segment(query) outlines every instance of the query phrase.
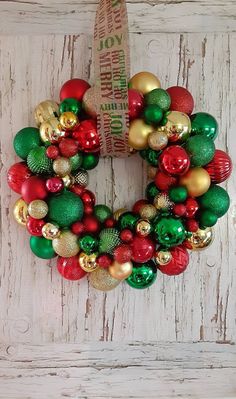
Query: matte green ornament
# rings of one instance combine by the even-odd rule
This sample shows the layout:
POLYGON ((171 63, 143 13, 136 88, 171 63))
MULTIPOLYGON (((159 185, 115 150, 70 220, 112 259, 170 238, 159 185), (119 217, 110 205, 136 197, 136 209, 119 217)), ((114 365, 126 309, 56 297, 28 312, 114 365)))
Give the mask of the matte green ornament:
POLYGON ((112 217, 112 212, 110 208, 108 206, 104 205, 96 205, 94 208, 94 214, 97 219, 102 223, 104 223, 108 218, 112 217))
POLYGON ((52 163, 53 163, 51 159, 47 157, 46 152, 46 148, 43 146, 39 146, 41 147, 36 147, 31 150, 27 157, 27 164, 29 168, 33 173, 38 174, 51 174, 53 171, 52 167, 52 163))
POLYGON ((163 216, 156 220, 154 227, 154 232, 156 239, 161 245, 169 248, 170 247, 176 246, 180 244, 185 240, 186 236, 186 232, 181 220, 170 216, 163 216))
POLYGON ((52 241, 47 239, 43 237, 33 236, 31 236, 30 239, 30 247, 33 253, 38 257, 44 259, 50 259, 56 256, 56 254, 52 246, 52 241))
POLYGON ((200 224, 200 229, 205 229, 205 228, 214 226, 217 222, 218 218, 216 215, 216 214, 209 210, 203 210, 200 214, 199 220, 200 224))
POLYGON ((211 185, 211 186, 207 192, 202 196, 198 198, 198 201, 200 205, 201 209, 207 209, 214 213, 217 217, 221 217, 228 211, 230 203, 230 199, 228 194, 225 189, 224 190, 221 186, 215 185, 211 185))
POLYGON ((132 273, 126 280, 127 283, 133 288, 140 289, 144 289, 150 287, 155 281, 157 277, 157 269, 153 261, 148 261, 148 262, 141 264, 134 264, 132 273))
POLYGON ((215 140, 218 134, 218 124, 215 118, 211 115, 207 113, 201 112, 194 114, 190 117, 191 121, 191 127, 192 125, 191 134, 194 135, 203 135, 213 140, 215 140))
POLYGON ((77 170, 81 167, 83 160, 83 154, 81 153, 77 153, 77 154, 69 158, 71 166, 72 170, 71 168, 72 172, 78 171, 77 170))
POLYGON ((170 200, 174 202, 175 203, 181 203, 185 201, 186 200, 188 196, 188 192, 186 188, 182 186, 177 186, 179 187, 174 187, 170 188, 169 192, 169 196, 170 200))
POLYGON ((148 124, 152 124, 156 125, 162 120, 163 116, 163 112, 161 108, 157 105, 153 104, 150 104, 145 107, 143 115, 144 115, 145 122, 148 124))
POLYGON ((147 186, 145 192, 146 198, 152 203, 154 199, 160 192, 156 186, 154 182, 150 182, 147 186))
POLYGON ((48 203, 49 210, 48 215, 48 219, 57 223, 61 227, 69 227, 73 223, 82 219, 83 215, 84 208, 83 203, 79 196, 69 191, 65 190, 61 193, 53 196, 49 198, 48 203))
POLYGON ((90 170, 95 168, 98 165, 99 161, 99 155, 96 153, 84 153, 83 155, 83 159, 81 167, 82 168, 86 170, 90 170))
POLYGON ((160 88, 159 88, 152 90, 152 91, 145 95, 145 103, 148 105, 153 105, 151 104, 158 105, 164 112, 166 111, 170 108, 171 100, 169 93, 165 90, 160 88))
POLYGON ((79 239, 79 243, 80 249, 86 253, 86 254, 90 254, 95 252, 98 248, 98 240, 94 237, 91 235, 85 235, 79 239))
POLYGON ((194 166, 203 166, 210 162, 213 158, 215 153, 215 147, 214 143, 209 137, 201 135, 195 135, 197 136, 190 137, 187 141, 185 147, 185 149, 190 157, 191 165, 194 166))
POLYGON ((159 157, 162 151, 157 151, 150 148, 147 148, 145 154, 145 159, 150 165, 155 167, 158 166, 159 157))
POLYGON ((121 241, 120 240, 119 232, 117 229, 113 228, 106 228, 101 231, 99 237, 99 253, 105 253, 112 254, 114 249, 119 245, 121 241))
POLYGON ((16 135, 13 143, 14 149, 17 155, 21 158, 25 160, 27 157, 30 151, 34 148, 41 145, 42 143, 40 138, 39 129, 32 127, 28 127, 20 130, 16 135))
POLYGON ((82 108, 82 103, 77 100, 73 98, 67 98, 60 103, 59 108, 60 114, 64 113, 65 112, 71 112, 77 115, 81 112, 82 108))
POLYGON ((135 230, 136 226, 137 223, 140 218, 140 216, 131 212, 125 212, 119 217, 118 222, 118 226, 119 230, 129 229, 131 230, 135 230))

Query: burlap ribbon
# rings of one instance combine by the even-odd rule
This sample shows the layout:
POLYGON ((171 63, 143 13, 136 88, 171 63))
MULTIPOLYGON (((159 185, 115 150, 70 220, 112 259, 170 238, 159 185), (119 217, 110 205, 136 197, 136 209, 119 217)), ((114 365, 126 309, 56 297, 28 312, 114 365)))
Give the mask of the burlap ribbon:
POLYGON ((94 62, 95 84, 96 101, 98 118, 97 119, 101 153, 102 156, 114 156, 123 157, 129 155, 128 136, 129 123, 128 112, 128 83, 130 71, 129 43, 128 32, 128 23, 127 10, 125 0, 100 0, 97 11, 96 16, 94 35, 94 47, 93 52, 94 62))

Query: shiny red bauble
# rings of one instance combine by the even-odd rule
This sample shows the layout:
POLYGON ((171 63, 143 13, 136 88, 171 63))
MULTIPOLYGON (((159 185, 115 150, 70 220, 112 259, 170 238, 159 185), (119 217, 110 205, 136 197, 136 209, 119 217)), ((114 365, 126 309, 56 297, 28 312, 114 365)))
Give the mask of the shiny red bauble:
POLYGON ((7 181, 10 188, 14 191, 19 194, 21 194, 21 190, 23 182, 26 180, 31 176, 31 172, 30 170, 24 162, 18 162, 11 166, 7 174, 7 181))
POLYGON ((64 99, 71 98, 77 99, 78 101, 82 101, 82 99, 85 93, 90 87, 89 83, 82 79, 75 78, 75 79, 68 80, 68 81, 64 83, 60 91, 60 100, 63 101, 64 99))
POLYGON ((77 141, 71 138, 64 138, 60 141, 59 146, 60 152, 62 156, 67 157, 67 158, 72 157, 78 153, 79 145, 77 141))
POLYGON ((86 233, 92 233, 94 234, 99 232, 100 228, 100 223, 96 217, 92 215, 85 215, 83 219, 84 229, 86 233))
POLYGON ((61 178, 57 177, 52 177, 48 179, 47 178, 46 184, 47 190, 51 193, 57 193, 61 191, 64 187, 64 184, 61 178))
POLYGON ((104 225, 106 228, 111 228, 115 226, 116 222, 113 218, 109 218, 105 220, 104 225))
POLYGON ((199 223, 194 219, 189 219, 187 220, 186 220, 185 224, 187 231, 194 233, 198 231, 199 227, 199 223))
POLYGON ((188 218, 193 218, 198 210, 199 209, 199 205, 197 201, 193 198, 190 197, 189 199, 188 197, 185 203, 186 211, 185 216, 188 218))
POLYGON ((73 223, 70 228, 71 228, 71 230, 74 234, 78 235, 82 235, 80 234, 84 233, 85 229, 84 224, 82 222, 78 221, 74 223, 73 223))
POLYGON ((139 200, 136 202, 135 203, 133 206, 132 211, 133 212, 137 214, 139 213, 141 209, 144 205, 148 204, 148 200, 144 199, 140 199, 142 200, 139 200))
POLYGON ((89 204, 85 205, 84 206, 84 214, 87 215, 92 215, 94 211, 94 206, 89 204))
POLYGON ((177 176, 185 174, 188 170, 190 166, 190 159, 187 153, 182 147, 177 145, 173 145, 164 149, 159 158, 159 166, 162 171, 162 172, 166 173, 170 175, 177 176))
POLYGON ((138 118, 142 112, 144 107, 144 98, 142 94, 136 90, 134 89, 128 89, 128 102, 129 116, 130 120, 132 120, 138 118))
POLYGON ((29 203, 34 200, 39 199, 43 200, 47 197, 48 193, 46 188, 46 184, 45 180, 37 176, 32 176, 28 178, 28 179, 24 181, 22 185, 21 192, 22 197, 26 203, 29 203))
POLYGON ((183 87, 178 86, 174 86, 167 89, 167 91, 171 97, 171 101, 170 110, 173 111, 177 111, 185 113, 189 115, 192 113, 194 106, 194 102, 193 98, 191 94, 188 90, 183 87))
POLYGON ((87 205, 94 206, 96 198, 95 197, 94 193, 87 189, 84 189, 80 196, 82 201, 83 201, 84 205, 87 206, 87 205))
POLYGON ((87 273, 80 267, 79 263, 78 256, 74 256, 72 257, 66 258, 62 257, 58 257, 57 264, 57 268, 59 272, 65 279, 72 280, 79 280, 84 277, 87 273))
POLYGON ((33 236, 42 236, 42 229, 45 224, 45 221, 41 219, 35 219, 29 216, 27 220, 27 222, 26 226, 29 233, 33 236))
POLYGON ((71 191, 76 194, 76 195, 81 196, 83 192, 85 189, 85 187, 78 184, 74 184, 70 189, 70 191, 71 191))
POLYGON ((116 247, 114 251, 114 259, 119 263, 125 263, 130 261, 132 256, 132 251, 130 246, 125 244, 121 244, 116 247))
POLYGON ((187 251, 184 246, 179 246, 172 248, 170 251, 172 256, 172 260, 167 264, 162 266, 161 264, 157 266, 160 271, 164 274, 169 275, 178 275, 184 272, 186 269, 188 265, 189 261, 189 255, 187 251))
POLYGON ((204 167, 204 169, 206 169, 210 176, 212 182, 215 183, 220 183, 228 179, 231 174, 232 170, 232 161, 229 155, 225 152, 221 150, 216 149, 215 154, 211 162, 204 167))
POLYGON ((133 233, 132 231, 128 229, 125 229, 120 232, 120 237, 123 242, 127 242, 128 243, 132 241, 133 239, 133 233))
POLYGON ((80 123, 80 124, 72 134, 73 138, 78 141, 78 143, 80 150, 82 150, 86 152, 95 152, 99 151, 100 146, 99 137, 97 130, 97 125, 95 121, 93 120, 85 120, 80 123))
POLYGON ((186 208, 184 204, 175 204, 173 208, 173 212, 176 216, 180 217, 184 216, 186 212, 186 208))
POLYGON ((144 263, 148 261, 153 257, 155 249, 155 245, 153 241, 148 237, 143 237, 135 236, 132 241, 130 245, 132 250, 132 260, 137 263, 144 263))
POLYGON ((54 160, 57 158, 60 152, 59 153, 59 148, 55 145, 49 145, 51 146, 47 147, 46 152, 47 157, 54 160))
POLYGON ((172 186, 176 184, 177 180, 175 177, 168 175, 164 173, 159 170, 158 170, 156 175, 155 178, 155 184, 159 190, 165 191, 169 189, 172 186))
POLYGON ((112 263, 112 258, 107 254, 103 254, 99 255, 96 261, 99 266, 100 267, 105 269, 109 267, 112 263))

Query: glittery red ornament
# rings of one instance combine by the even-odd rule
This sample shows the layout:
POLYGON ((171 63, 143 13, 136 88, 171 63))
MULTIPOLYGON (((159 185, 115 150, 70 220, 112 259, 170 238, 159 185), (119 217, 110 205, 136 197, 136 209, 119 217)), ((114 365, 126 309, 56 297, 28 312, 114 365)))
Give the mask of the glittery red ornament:
POLYGON ((57 158, 60 152, 59 153, 59 149, 58 147, 54 145, 49 145, 51 146, 47 147, 46 152, 47 157, 54 160, 55 159, 57 158))
POLYGON ((74 223, 71 226, 71 230, 74 234, 78 235, 82 235, 80 234, 84 233, 85 229, 84 224, 82 222, 78 221, 74 223))
POLYGON ((90 87, 90 86, 85 80, 76 78, 74 79, 68 80, 68 81, 64 83, 60 91, 60 100, 62 101, 65 99, 70 98, 74 98, 78 100, 78 101, 82 101, 82 99, 85 93, 90 87))
POLYGON ((228 179, 231 174, 232 170, 232 161, 229 155, 225 152, 221 150, 216 149, 215 154, 211 162, 204 167, 204 169, 206 169, 210 176, 213 183, 220 183, 228 179))
POLYGON ((188 170, 190 166, 190 161, 189 157, 187 153, 182 147, 177 145, 173 145, 164 149, 159 158, 159 165, 162 171, 165 173, 176 176, 185 174, 188 170))
POLYGON ((138 214, 143 206, 149 203, 148 200, 144 199, 140 199, 142 200, 139 200, 136 202, 135 203, 133 206, 132 211, 133 212, 137 214, 138 214))
POLYGON ((41 219, 35 219, 29 216, 27 220, 27 222, 26 226, 29 233, 33 236, 42 236, 42 229, 45 224, 45 221, 41 219))
POLYGON ((84 189, 80 196, 82 201, 83 201, 84 205, 87 206, 87 205, 94 206, 96 198, 95 197, 94 193, 87 189, 84 189))
POLYGON ((23 182, 26 180, 31 176, 31 172, 30 170, 24 162, 18 162, 11 166, 7 174, 7 181, 10 188, 17 193, 21 194, 21 190, 23 182))
POLYGON ((174 86, 167 89, 167 91, 171 98, 171 103, 170 110, 175 111, 177 111, 185 113, 189 115, 192 113, 194 106, 194 102, 193 98, 191 94, 188 90, 183 87, 178 86, 174 86))
POLYGON ((123 242, 127 242, 128 243, 132 241, 133 239, 133 235, 132 231, 128 229, 125 229, 120 232, 120 237, 123 242))
POLYGON ((129 245, 121 244, 116 247, 114 251, 114 259, 119 263, 125 263, 130 261, 132 256, 132 251, 130 246, 129 245))
POLYGON ((142 111, 144 107, 144 98, 142 94, 136 90, 134 89, 128 89, 128 99, 129 113, 129 117, 131 120, 134 119, 138 118, 142 111))
POLYGON ((104 224, 106 228, 111 228, 115 226, 116 222, 113 218, 109 218, 105 220, 104 224))
POLYGON ((193 218, 198 210, 199 209, 199 205, 198 203, 195 199, 191 198, 187 198, 186 203, 185 201, 186 212, 185 216, 188 218, 193 218))
POLYGON ((59 144, 59 147, 61 155, 68 158, 71 157, 72 157, 78 153, 79 145, 77 141, 71 138, 63 138, 59 144))
POLYGON ((48 194, 46 187, 45 180, 37 176, 32 176, 23 182, 21 190, 21 194, 26 203, 29 203, 34 200, 38 199, 42 199, 42 200, 46 198, 48 194))
POLYGON ((170 251, 172 256, 172 260, 167 264, 162 266, 161 264, 157 266, 160 271, 164 274, 169 275, 178 275, 184 272, 186 269, 188 265, 189 261, 189 255, 187 251, 183 245, 172 248, 170 251))
POLYGON ((173 208, 173 212, 176 216, 180 217, 184 216, 186 212, 186 208, 184 204, 175 204, 173 208))
POLYGON ((144 263, 148 261, 153 257, 155 249, 155 245, 153 241, 149 238, 147 237, 143 237, 135 236, 132 241, 131 243, 132 255, 132 260, 137 263, 144 263))
POLYGON ((84 225, 85 232, 88 233, 94 233, 94 234, 99 232, 100 228, 100 223, 96 217, 92 215, 85 215, 82 221, 84 225))
POLYGON ((96 261, 99 266, 100 267, 105 269, 109 267, 112 263, 112 258, 107 254, 103 254, 99 255, 96 261))
POLYGON ((70 189, 70 191, 71 191, 76 194, 76 195, 81 196, 83 192, 85 189, 85 187, 78 184, 74 184, 70 189))
POLYGON ((199 228, 199 223, 194 219, 189 219, 187 220, 186 220, 185 224, 187 231, 192 232, 192 233, 197 232, 197 231, 199 228))
POLYGON ((66 258, 62 257, 58 257, 57 263, 57 267, 59 272, 65 279, 72 280, 79 280, 84 277, 87 273, 80 267, 79 263, 78 256, 74 256, 72 257, 66 258))
POLYGON ((47 190, 52 193, 57 193, 61 191, 64 187, 64 185, 62 179, 58 177, 52 177, 48 179, 47 178, 46 184, 47 190))
POLYGON ((158 171, 155 178, 155 184, 159 190, 165 191, 169 189, 172 186, 176 184, 177 180, 175 177, 168 175, 164 173, 159 170, 158 171))
POLYGON ((72 134, 73 138, 78 141, 79 147, 82 150, 86 152, 95 152, 99 151, 100 145, 99 140, 99 136, 97 130, 97 125, 95 121, 93 120, 85 120, 80 123, 80 124, 72 134))

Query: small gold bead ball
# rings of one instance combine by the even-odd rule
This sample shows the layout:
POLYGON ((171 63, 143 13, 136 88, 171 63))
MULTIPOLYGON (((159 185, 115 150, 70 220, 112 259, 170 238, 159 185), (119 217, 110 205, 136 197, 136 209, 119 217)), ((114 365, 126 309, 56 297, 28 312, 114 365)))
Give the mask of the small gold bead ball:
POLYGON ((68 158, 63 157, 59 157, 53 161, 53 169, 55 173, 61 177, 64 177, 71 173, 71 164, 68 158))
POLYGON ((93 253, 94 254, 86 254, 83 252, 82 251, 79 255, 79 264, 82 269, 88 273, 93 272, 99 267, 97 263, 97 255, 93 253))
POLYGON ((60 115, 59 121, 61 125, 64 129, 69 130, 73 129, 78 123, 78 117, 73 112, 67 111, 69 112, 65 112, 60 115))
POLYGON ((147 169, 147 176, 149 180, 154 180, 157 173, 157 168, 153 166, 149 165, 147 169))
POLYGON ((154 199, 154 205, 158 211, 167 211, 171 209, 173 205, 173 204, 170 199, 168 195, 164 193, 159 193, 154 199))
POLYGON ((98 290, 103 291, 109 291, 113 289, 119 285, 120 282, 121 281, 112 277, 107 269, 104 269, 99 267, 93 272, 89 274, 89 281, 92 287, 98 290))
POLYGON ((64 185, 64 187, 68 188, 72 186, 73 186, 74 182, 75 184, 75 180, 74 176, 70 175, 67 175, 63 177, 62 178, 64 185))
POLYGON ((127 278, 131 275, 133 269, 133 265, 132 262, 119 263, 116 261, 115 260, 109 268, 109 272, 112 277, 118 280, 123 280, 127 278))
POLYGON ((19 198, 14 205, 13 211, 13 215, 17 223, 22 226, 26 226, 28 214, 28 206, 26 202, 21 198, 19 198))
POLYGON ((55 117, 57 117, 59 114, 59 107, 57 103, 55 101, 51 100, 47 100, 42 102, 35 108, 35 119, 37 126, 40 126, 43 122, 47 122, 50 118, 55 117))
POLYGON ((210 246, 214 239, 214 232, 212 228, 210 227, 207 228, 203 230, 202 229, 198 229, 198 231, 194 233, 193 233, 191 237, 187 239, 188 244, 188 248, 194 251, 197 251, 202 250, 210 246))
POLYGON ((60 236, 60 232, 59 227, 51 223, 47 223, 43 226, 42 231, 42 233, 43 237, 49 240, 52 240, 59 237, 60 236))
POLYGON ((35 219, 42 219, 47 215, 48 211, 48 206, 46 202, 42 200, 34 200, 29 204, 28 208, 28 212, 31 217, 35 219))
POLYGON ((139 220, 136 226, 136 231, 138 235, 145 237, 149 235, 151 231, 151 225, 148 220, 139 220))
POLYGON ((163 149, 167 146, 168 142, 168 138, 167 134, 163 131, 154 131, 156 132, 152 132, 148 137, 148 141, 149 147, 153 149, 154 150, 158 151, 163 149))
POLYGON ((142 219, 150 220, 154 219, 157 214, 157 209, 151 204, 147 204, 142 206, 139 213, 142 219))
POLYGON ((45 142, 58 143, 59 139, 65 136, 65 132, 61 125, 60 124, 58 119, 54 117, 53 117, 48 120, 42 123, 40 127, 40 136, 42 141, 45 142))
POLYGON ((123 213, 127 212, 127 209, 125 208, 121 208, 117 210, 113 213, 114 220, 117 221, 118 221, 118 220, 123 213))
POLYGON ((53 248, 57 255, 61 256, 62 257, 71 257, 77 255, 79 251, 78 237, 69 230, 66 230, 62 231, 59 237, 52 240, 52 244, 53 248))
POLYGON ((159 265, 167 265, 172 259, 172 255, 170 251, 166 251, 160 250, 162 251, 158 251, 155 256, 156 263, 159 265))

